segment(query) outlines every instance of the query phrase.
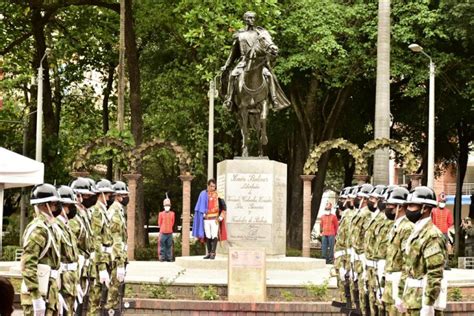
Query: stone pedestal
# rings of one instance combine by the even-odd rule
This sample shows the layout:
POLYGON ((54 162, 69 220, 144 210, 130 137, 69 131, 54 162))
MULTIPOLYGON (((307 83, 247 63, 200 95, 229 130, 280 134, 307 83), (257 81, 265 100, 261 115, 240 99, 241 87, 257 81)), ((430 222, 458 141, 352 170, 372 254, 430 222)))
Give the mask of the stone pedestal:
MULTIPOLYGON (((287 168, 286 164, 266 159, 250 158, 227 160, 217 164, 217 189, 220 197, 225 199, 227 206, 227 222, 228 245, 232 247, 242 247, 246 248, 259 247, 266 248, 266 256, 285 256, 286 250, 286 205, 287 168)), ((228 253, 224 246, 218 253, 228 253)))
POLYGON ((191 198, 191 182, 195 177, 191 175, 181 175, 179 177, 183 183, 182 192, 182 203, 183 207, 182 216, 182 256, 189 256, 190 252, 189 234, 190 228, 190 220, 191 198))

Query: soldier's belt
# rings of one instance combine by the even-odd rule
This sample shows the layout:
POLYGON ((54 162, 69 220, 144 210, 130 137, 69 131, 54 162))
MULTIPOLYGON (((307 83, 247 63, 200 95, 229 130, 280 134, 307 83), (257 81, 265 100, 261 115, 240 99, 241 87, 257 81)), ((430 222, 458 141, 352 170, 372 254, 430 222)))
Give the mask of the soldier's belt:
POLYGON ((101 249, 104 252, 110 254, 112 254, 113 248, 114 247, 108 246, 102 246, 101 249))
POLYGON ((337 258, 341 256, 346 254, 346 251, 344 250, 339 250, 341 251, 336 251, 334 254, 334 258, 337 258))
POLYGON ((60 275, 60 271, 59 270, 55 270, 51 269, 49 277, 55 279, 55 280, 58 279, 59 275, 60 275))
POLYGON ((406 281, 406 287, 413 288, 423 288, 424 284, 424 279, 419 279, 407 278, 406 281))
POLYGON ((74 263, 61 263, 61 270, 64 271, 76 271, 78 266, 78 263, 76 262, 74 263))
POLYGON ((401 273, 403 272, 387 272, 385 275, 385 279, 390 282, 393 282, 399 280, 401 277, 401 273))
POLYGON ((377 260, 373 260, 367 259, 365 261, 367 267, 376 268, 377 266, 377 260))

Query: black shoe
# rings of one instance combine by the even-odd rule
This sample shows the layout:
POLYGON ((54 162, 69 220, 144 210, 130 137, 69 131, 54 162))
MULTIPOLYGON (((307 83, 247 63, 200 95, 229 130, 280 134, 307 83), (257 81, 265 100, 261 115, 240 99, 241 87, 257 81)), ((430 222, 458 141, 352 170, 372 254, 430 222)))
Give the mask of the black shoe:
POLYGON ((211 254, 209 253, 204 257, 202 258, 205 259, 210 259, 211 258, 211 254))
POLYGON ((213 253, 211 254, 209 259, 214 260, 216 255, 214 254, 216 253, 213 253))
POLYGON ((158 260, 161 262, 162 262, 166 261, 163 259, 158 260))
POLYGON ((452 269, 448 266, 443 269, 445 270, 450 270, 452 269))

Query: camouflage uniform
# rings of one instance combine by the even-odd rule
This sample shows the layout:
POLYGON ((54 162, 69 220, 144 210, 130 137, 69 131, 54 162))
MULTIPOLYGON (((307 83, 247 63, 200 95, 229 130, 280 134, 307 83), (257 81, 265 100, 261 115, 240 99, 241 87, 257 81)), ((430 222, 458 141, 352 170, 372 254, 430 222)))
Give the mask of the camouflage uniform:
POLYGON ((90 271, 90 256, 93 251, 93 245, 92 232, 90 224, 90 220, 88 215, 88 211, 81 205, 77 204, 77 211, 76 215, 72 219, 68 221, 68 224, 76 238, 77 242, 78 253, 79 259, 79 273, 81 280, 81 286, 84 292, 86 291, 88 286, 87 282, 90 271))
POLYGON ((39 291, 39 287, 37 274, 38 268, 38 264, 43 264, 51 267, 51 273, 48 285, 48 296, 43 298, 46 302, 46 315, 57 315, 58 294, 59 288, 58 282, 60 265, 60 256, 59 243, 55 235, 51 224, 47 216, 43 213, 39 211, 39 215, 32 220, 27 226, 23 238, 23 253, 21 259, 21 271, 23 279, 21 289, 21 302, 25 316, 34 315, 32 303, 33 299, 38 299, 42 297, 39 291))
POLYGON ((394 297, 401 298, 402 294, 399 290, 398 284, 403 288, 405 284, 400 284, 401 272, 405 264, 404 249, 405 249, 407 240, 413 229, 414 225, 404 216, 397 219, 388 234, 388 243, 385 270, 385 285, 382 299, 385 304, 387 313, 391 316, 400 315, 395 306, 395 302, 394 297))
MULTIPOLYGON (((406 264, 402 274, 402 279, 405 285, 403 289, 400 284, 399 289, 403 291, 403 302, 408 311, 407 315, 419 315, 420 309, 424 306, 434 306, 436 301, 440 295, 443 276, 443 271, 446 254, 444 235, 435 227, 430 218, 426 218, 417 222, 413 231, 408 238, 407 244, 405 252, 406 258, 406 264)), ((436 315, 442 315, 441 311, 436 310, 436 315)))
POLYGON ((365 243, 364 248, 366 263, 366 279, 367 289, 369 296, 370 307, 371 315, 377 315, 377 307, 376 303, 377 299, 375 293, 378 288, 376 279, 377 275, 376 271, 377 265, 376 254, 379 250, 375 244, 380 230, 383 225, 386 218, 384 214, 377 209, 374 213, 371 213, 370 219, 364 227, 365 234, 364 239, 365 243))
POLYGON ((69 315, 73 313, 75 298, 77 294, 76 286, 79 280, 78 269, 78 258, 77 241, 75 236, 69 227, 67 226, 66 221, 62 216, 58 216, 55 220, 53 226, 56 230, 58 238, 61 242, 61 246, 60 250, 61 256, 61 288, 60 292, 66 303, 69 315))
MULTIPOLYGON (((365 261, 364 248, 364 243, 365 227, 366 223, 370 220, 370 215, 372 214, 368 208, 364 207, 358 211, 356 215, 352 217, 350 232, 348 237, 350 238, 352 247, 351 254, 351 261, 353 264, 354 269, 353 274, 351 272, 351 277, 354 275, 354 278, 351 283, 352 293, 354 293, 355 285, 356 287, 355 281, 358 280, 359 297, 356 299, 359 300, 361 310, 365 309, 364 294, 365 291, 364 286, 363 273, 365 269, 363 262, 365 261)), ((353 297, 353 301, 355 301, 356 297, 353 297)))
POLYGON ((349 250, 351 246, 349 242, 349 235, 350 223, 352 218, 355 214, 355 210, 347 209, 343 213, 339 225, 336 238, 334 258, 334 264, 337 274, 337 283, 340 294, 340 300, 345 303, 344 276, 350 269, 350 255, 349 250))
POLYGON ((109 297, 107 307, 108 309, 117 307, 119 301, 119 295, 118 290, 121 282, 117 278, 117 267, 125 268, 125 263, 127 259, 126 243, 127 239, 126 226, 126 222, 123 208, 119 201, 115 201, 110 207, 108 211, 110 220, 110 230, 112 234, 113 242, 113 256, 115 259, 112 264, 111 283, 109 290, 109 297))
POLYGON ((99 201, 90 209, 92 215, 91 220, 91 227, 93 235, 93 246, 95 255, 92 263, 91 276, 96 279, 93 285, 91 283, 90 298, 90 303, 89 310, 90 314, 94 315, 98 313, 100 309, 101 285, 99 281, 99 271, 107 270, 110 277, 110 267, 113 260, 112 255, 112 243, 113 245, 112 235, 110 229, 110 221, 108 217, 107 207, 99 201))
POLYGON ((394 221, 389 219, 384 216, 383 222, 375 232, 376 238, 374 246, 375 251, 374 254, 374 260, 377 262, 375 279, 376 293, 377 296, 375 301, 380 311, 386 310, 382 301, 382 296, 384 292, 385 284, 385 267, 386 263, 387 251, 389 244, 389 233, 392 228, 394 224, 394 221))

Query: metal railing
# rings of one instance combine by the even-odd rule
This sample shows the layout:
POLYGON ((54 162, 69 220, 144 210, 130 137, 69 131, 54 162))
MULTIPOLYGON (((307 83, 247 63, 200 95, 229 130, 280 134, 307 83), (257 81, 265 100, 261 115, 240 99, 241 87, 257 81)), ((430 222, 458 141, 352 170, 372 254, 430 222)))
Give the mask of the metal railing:
MULTIPOLYGON (((462 187, 462 195, 469 195, 474 194, 474 183, 464 183, 462 187)), ((456 193, 456 185, 455 183, 451 183, 446 185, 446 192, 444 192, 448 195, 455 195, 456 193)))

